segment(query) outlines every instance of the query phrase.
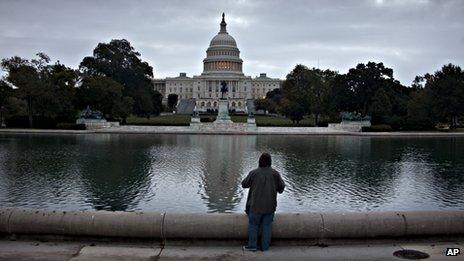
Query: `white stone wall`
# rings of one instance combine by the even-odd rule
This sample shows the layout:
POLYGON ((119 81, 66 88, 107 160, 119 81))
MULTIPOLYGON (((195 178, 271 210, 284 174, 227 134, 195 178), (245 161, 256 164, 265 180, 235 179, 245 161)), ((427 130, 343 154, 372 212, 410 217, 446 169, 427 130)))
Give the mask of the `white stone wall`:
MULTIPOLYGON (((238 111, 245 111, 246 104, 246 100, 261 98, 265 96, 267 92, 280 87, 281 80, 267 77, 265 74, 261 74, 260 77, 253 78, 246 76, 237 76, 233 77, 229 76, 198 76, 188 77, 185 73, 181 73, 179 77, 169 77, 164 80, 164 88, 163 95, 166 100, 169 94, 174 93, 179 96, 179 100, 192 98, 196 99, 198 111, 205 111, 208 109, 218 109, 218 102, 221 97, 221 82, 226 80, 229 90, 228 94, 229 102, 229 107, 238 111)), ((162 79, 154 80, 155 89, 163 88, 162 79)))
POLYGON ((163 97, 167 98, 169 94, 173 93, 178 95, 178 99, 185 99, 194 98, 193 95, 193 79, 189 77, 187 77, 185 73, 181 73, 179 77, 175 77, 171 78, 170 77, 166 78, 166 87, 165 96, 163 97))
POLYGON ((260 76, 252 79, 252 86, 251 95, 253 99, 264 98, 266 95, 266 93, 280 87, 282 82, 280 79, 270 78, 266 76, 263 72, 260 76))

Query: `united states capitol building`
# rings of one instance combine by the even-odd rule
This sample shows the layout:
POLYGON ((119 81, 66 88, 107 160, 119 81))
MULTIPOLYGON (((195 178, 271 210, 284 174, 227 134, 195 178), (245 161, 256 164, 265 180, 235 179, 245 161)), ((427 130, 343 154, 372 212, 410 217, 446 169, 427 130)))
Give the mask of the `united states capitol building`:
POLYGON ((218 110, 218 101, 221 96, 221 83, 226 82, 228 89, 229 110, 245 111, 246 106, 252 104, 254 99, 260 98, 265 96, 267 92, 280 87, 282 81, 280 79, 267 77, 265 73, 261 73, 259 77, 245 76, 242 71, 243 61, 240 57, 240 53, 235 40, 232 36, 228 34, 224 15, 223 13, 219 33, 213 37, 206 52, 206 57, 203 61, 203 73, 189 78, 185 72, 176 77, 168 77, 164 79, 154 79, 154 89, 162 93, 165 103, 169 94, 177 94, 179 99, 178 108, 187 106, 191 109, 196 105, 198 111, 218 110))

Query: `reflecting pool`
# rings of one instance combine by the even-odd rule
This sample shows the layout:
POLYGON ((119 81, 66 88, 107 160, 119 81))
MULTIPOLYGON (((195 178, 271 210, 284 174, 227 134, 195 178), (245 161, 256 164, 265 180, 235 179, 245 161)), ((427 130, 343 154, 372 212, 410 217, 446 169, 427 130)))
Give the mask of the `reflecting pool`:
POLYGON ((328 211, 333 212, 348 211, 427 210, 453 209, 464 210, 464 137, 427 137, 417 138, 349 136, 276 136, 228 135, 92 134, 60 135, 0 134, 0 206, 8 206, 73 210, 96 209, 132 211, 136 210, 178 212, 243 212, 247 193, 241 188, 240 181, 256 166, 260 152, 270 152, 273 158, 273 165, 281 174, 287 186, 283 194, 278 196, 278 212, 328 211))

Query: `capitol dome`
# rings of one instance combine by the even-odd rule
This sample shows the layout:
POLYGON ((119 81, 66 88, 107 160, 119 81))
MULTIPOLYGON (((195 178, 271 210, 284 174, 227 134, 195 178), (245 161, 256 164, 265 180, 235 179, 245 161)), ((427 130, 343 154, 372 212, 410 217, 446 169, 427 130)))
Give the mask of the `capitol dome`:
POLYGON ((222 16, 222 20, 220 24, 220 30, 218 34, 212 38, 209 47, 206 52, 207 56, 203 61, 204 65, 204 69, 203 74, 238 74, 243 75, 242 70, 242 65, 243 61, 240 58, 240 52, 237 46, 236 42, 234 38, 228 34, 226 27, 225 16, 223 12, 222 16))
POLYGON ((210 43, 210 47, 215 46, 230 46, 237 47, 235 39, 226 32, 224 33, 219 33, 214 37, 213 38, 210 43))

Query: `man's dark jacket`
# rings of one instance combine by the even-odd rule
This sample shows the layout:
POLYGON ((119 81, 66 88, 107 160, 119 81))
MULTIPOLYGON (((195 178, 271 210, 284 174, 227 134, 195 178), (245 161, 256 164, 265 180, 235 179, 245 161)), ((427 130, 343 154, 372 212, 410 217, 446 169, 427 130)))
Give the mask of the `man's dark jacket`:
POLYGON ((257 214, 267 214, 275 212, 277 205, 277 193, 283 193, 285 186, 285 184, 280 175, 277 171, 270 167, 260 167, 250 172, 246 178, 242 182, 242 188, 250 188, 248 194, 246 206, 246 213, 248 214, 250 209, 257 214))

